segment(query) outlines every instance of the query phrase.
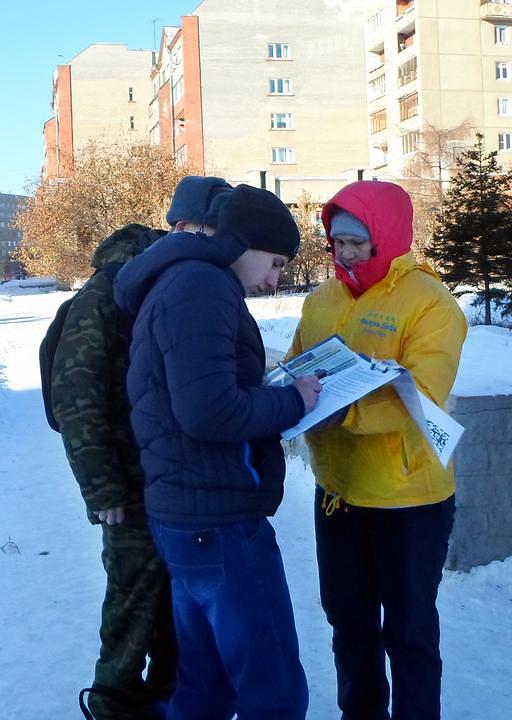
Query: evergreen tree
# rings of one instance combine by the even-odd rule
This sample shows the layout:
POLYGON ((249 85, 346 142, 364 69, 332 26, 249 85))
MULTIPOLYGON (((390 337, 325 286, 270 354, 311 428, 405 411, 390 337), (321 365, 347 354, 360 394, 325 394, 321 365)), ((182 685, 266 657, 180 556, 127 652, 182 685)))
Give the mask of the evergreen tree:
POLYGON ((497 163, 497 151, 485 153, 483 134, 477 133, 475 145, 461 152, 459 158, 459 170, 452 180, 434 229, 432 245, 425 251, 426 256, 433 259, 442 278, 453 289, 462 285, 471 286, 477 295, 478 301, 485 305, 485 324, 491 324, 491 304, 493 300, 504 307, 512 292, 512 173, 503 171, 497 163))

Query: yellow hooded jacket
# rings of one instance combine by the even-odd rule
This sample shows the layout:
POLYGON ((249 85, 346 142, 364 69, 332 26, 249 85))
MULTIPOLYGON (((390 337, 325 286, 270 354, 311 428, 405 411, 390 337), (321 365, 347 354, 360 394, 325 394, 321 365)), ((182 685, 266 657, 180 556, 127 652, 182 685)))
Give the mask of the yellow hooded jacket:
MULTIPOLYGON (((346 285, 335 278, 326 281, 306 298, 301 318, 288 357, 297 354, 333 334, 341 335, 348 346, 356 352, 382 359, 394 359, 410 371, 418 387, 440 407, 444 405, 456 375, 461 349, 467 330, 465 317, 454 299, 428 264, 417 264, 412 251, 393 259, 385 277, 355 299, 346 285)), ((397 507, 422 505, 441 501, 454 493, 453 469, 444 470, 391 386, 386 386, 353 404, 341 425, 310 431, 307 435, 312 467, 317 481, 329 494, 338 495, 348 504, 367 507, 397 507)))

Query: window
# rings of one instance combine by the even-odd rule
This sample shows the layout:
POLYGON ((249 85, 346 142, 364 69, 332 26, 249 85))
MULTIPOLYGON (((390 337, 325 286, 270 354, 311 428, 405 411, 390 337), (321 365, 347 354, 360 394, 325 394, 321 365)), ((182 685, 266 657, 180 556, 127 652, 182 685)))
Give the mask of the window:
POLYGON ((152 145, 156 145, 160 144, 160 133, 159 124, 157 124, 151 128, 149 132, 149 137, 151 146, 152 145))
POLYGON ((172 89, 173 103, 176 104, 180 100, 184 93, 184 84, 183 75, 181 75, 175 83, 174 81, 172 85, 172 89))
POLYGON ((498 115, 503 116, 507 116, 512 114, 512 97, 499 97, 497 100, 497 109, 498 115))
POLYGON ((379 10, 368 18, 368 32, 372 33, 376 32, 382 25, 382 10, 379 10))
POLYGON ((496 25, 494 29, 495 44, 509 44, 509 26, 505 25, 496 25))
POLYGON ((273 78, 269 80, 269 94, 277 94, 288 95, 292 94, 292 82, 290 79, 278 78, 273 78))
POLYGON ((176 136, 181 135, 184 131, 185 133, 186 126, 184 113, 177 118, 176 119, 175 128, 176 136))
POLYGON ((271 113, 271 129, 293 129, 293 119, 291 113, 271 113))
POLYGON ((387 118, 386 109, 382 109, 370 115, 371 134, 381 131, 387 127, 387 118))
POLYGON ((135 120, 134 116, 130 116, 129 119, 129 128, 132 130, 136 129, 135 128, 135 120))
POLYGON ((133 87, 129 87, 128 90, 128 96, 129 102, 133 102, 134 100, 134 98, 133 87))
POLYGON ((413 93, 399 99, 400 120, 403 121, 415 116, 418 114, 418 93, 413 93))
POLYGON ((416 79, 417 75, 417 57, 415 57, 398 67, 398 83, 399 87, 403 86, 416 79))
POLYGON ((399 33, 397 37, 398 45, 398 52, 405 50, 411 46, 415 43, 415 30, 413 29, 412 31, 405 33, 399 33))
POLYGON ((512 151, 512 132, 507 132, 503 133, 498 133, 498 145, 500 151, 512 151))
POLYGON ((286 147, 272 147, 272 163, 280 163, 285 164, 290 163, 294 163, 295 159, 294 148, 286 147))
POLYGON ((402 151, 404 155, 412 153, 416 151, 418 146, 419 138, 419 131, 413 131, 407 133, 402 136, 402 151))
POLYGON ((510 79, 510 63, 505 61, 496 61, 496 79, 510 79))
POLYGON ((369 100, 373 100, 384 95, 386 91, 385 74, 382 74, 377 77, 369 82, 369 100))
POLYGON ((291 52, 290 45, 286 43, 269 43, 267 47, 267 58, 274 60, 287 60, 291 59, 291 52))
POLYGON ((181 166, 185 164, 187 160, 187 147, 188 146, 184 145, 178 149, 176 150, 175 157, 176 165, 181 166))
POLYGON ((381 167, 387 164, 388 160, 388 146, 387 142, 380 144, 372 147, 372 163, 374 167, 381 167))

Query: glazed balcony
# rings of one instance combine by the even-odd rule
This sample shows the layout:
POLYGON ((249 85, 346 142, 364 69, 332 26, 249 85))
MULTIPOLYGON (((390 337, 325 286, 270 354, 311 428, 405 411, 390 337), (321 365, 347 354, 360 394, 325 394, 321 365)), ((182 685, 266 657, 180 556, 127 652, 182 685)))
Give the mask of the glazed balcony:
POLYGON ((481 19, 492 22, 497 22, 512 23, 512 1, 508 0, 499 2, 490 2, 487 0, 481 0, 480 13, 481 19))

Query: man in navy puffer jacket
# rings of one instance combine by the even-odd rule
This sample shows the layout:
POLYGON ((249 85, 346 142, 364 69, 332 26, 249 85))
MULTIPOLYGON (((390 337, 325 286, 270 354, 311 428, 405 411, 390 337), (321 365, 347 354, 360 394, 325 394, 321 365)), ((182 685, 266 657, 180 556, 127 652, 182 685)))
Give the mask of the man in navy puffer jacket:
POLYGON ((244 302, 246 292, 275 290, 282 267, 296 254, 299 244, 298 228, 285 205, 270 192, 243 185, 236 187, 219 211, 216 235, 209 237, 203 232, 169 234, 122 269, 115 280, 115 299, 121 307, 138 316, 134 326, 128 384, 133 426, 146 478, 145 502, 153 536, 172 577, 173 610, 179 649, 178 685, 168 708, 167 720, 230 720, 236 712, 239 720, 304 720, 307 706, 307 687, 299 656, 292 609, 279 550, 267 516, 274 514, 282 498, 285 463, 278 433, 295 423, 315 405, 321 387, 316 376, 302 377, 286 388, 262 386, 266 359, 260 333, 244 302))

